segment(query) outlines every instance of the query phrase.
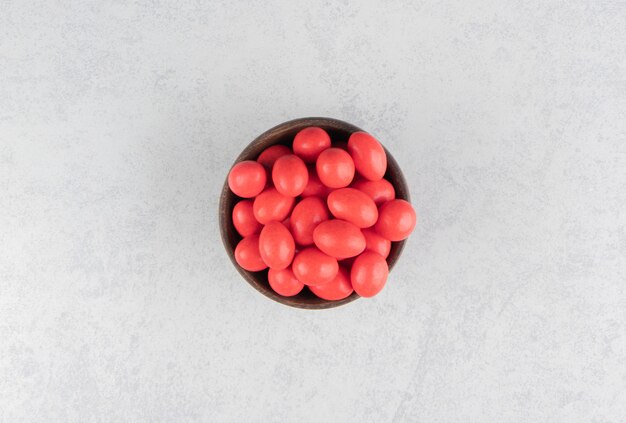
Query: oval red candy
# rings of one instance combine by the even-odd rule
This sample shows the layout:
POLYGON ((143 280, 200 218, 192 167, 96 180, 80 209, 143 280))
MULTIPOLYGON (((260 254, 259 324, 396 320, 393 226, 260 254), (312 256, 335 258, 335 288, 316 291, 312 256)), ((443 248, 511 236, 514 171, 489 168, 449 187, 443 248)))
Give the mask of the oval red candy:
POLYGON ((291 230, 296 243, 303 246, 307 246, 313 244, 314 240, 313 235, 314 230, 318 224, 328 219, 329 215, 325 204, 319 197, 309 197, 300 201, 294 208, 290 218, 291 230))
POLYGON ((268 188, 260 194, 254 199, 253 208, 255 219, 262 224, 266 224, 271 221, 282 221, 288 217, 295 201, 294 197, 285 196, 281 194, 274 188, 268 188))
POLYGON ((241 200, 233 207, 232 218, 233 224, 238 233, 243 237, 245 237, 261 231, 262 225, 255 219, 253 211, 253 200, 241 200))
POLYGON ((327 198, 327 203, 330 211, 336 218, 345 220, 350 222, 361 228, 369 227, 375 224, 378 218, 378 210, 373 200, 364 193, 353 188, 342 188, 331 192, 327 198))
POLYGON ((323 151, 319 156, 316 162, 316 166, 317 174, 321 182, 326 186, 332 188, 339 188, 348 186, 354 178, 355 166, 350 154, 341 149, 335 148, 330 148, 323 151))
POLYGON ((388 266, 386 260, 379 254, 370 251, 366 251, 355 259, 351 269, 351 283, 353 288, 357 294, 363 297, 372 297, 381 291, 385 284, 388 276, 388 266))
POLYGON ((309 247, 296 254, 293 262, 292 269, 298 280, 307 285, 319 285, 330 282, 337 274, 338 270, 338 263, 336 259, 325 254, 315 247, 309 247))
POLYGON ((393 200, 395 197, 395 190, 392 184, 384 178, 377 181, 372 181, 361 179, 352 183, 351 187, 355 188, 369 196, 374 201, 377 206, 387 201, 393 200))
POLYGON ((340 267, 338 272, 335 278, 326 284, 313 286, 309 286, 309 288, 314 294, 320 298, 331 301, 337 301, 346 298, 352 294, 353 290, 350 280, 350 274, 344 267, 340 267))
POLYGON ((272 180, 277 191, 285 196, 295 197, 302 194, 308 182, 308 171, 304 162, 296 155, 289 154, 281 157, 276 160, 272 169, 272 180))
POLYGON ((356 256, 365 250, 366 244, 365 237, 359 228, 353 224, 343 220, 333 219, 318 224, 313 233, 314 243, 321 251, 340 260, 343 259, 356 256))
POLYGON ((367 133, 363 132, 355 132, 350 137, 348 141, 348 150, 354 161, 356 170, 366 179, 374 181, 383 178, 387 167, 387 161, 386 154, 383 147, 374 137, 367 133))
POLYGON ((256 162, 248 160, 240 162, 234 165, 228 176, 228 183, 229 187, 233 193, 240 197, 247 198, 252 198, 259 194, 265 186, 267 178, 266 172, 263 166, 256 162))
POLYGON ((259 250, 259 234, 254 234, 242 239, 237 245, 235 249, 235 259, 240 266, 246 270, 254 272, 263 270, 268 267, 262 259, 259 250))
POLYGON ((390 252, 391 245, 391 241, 385 238, 379 234, 372 228, 366 228, 361 230, 365 238, 366 244, 366 250, 372 251, 377 253, 386 258, 387 258, 390 252))
POLYGON ((292 152, 290 148, 284 145, 273 145, 264 150, 258 157, 257 161, 265 167, 271 169, 277 159, 285 155, 292 154, 292 152))
POLYGON ((260 234, 259 243, 259 249, 261 257, 268 267, 279 270, 286 269, 291 263, 295 253, 295 243, 291 234, 287 228, 282 223, 275 221, 271 221, 265 225, 260 234))
POLYGON ((270 268, 268 274, 268 280, 271 288, 280 295, 289 297, 296 295, 301 292, 304 286, 295 276, 290 268, 279 270, 270 268))
POLYGON ((318 127, 308 127, 298 132, 295 137, 293 143, 293 151, 307 163, 314 163, 320 153, 331 146, 331 141, 327 132, 318 127))
POLYGON ((400 241, 407 238, 411 233, 416 225, 417 218, 415 212, 410 203, 404 200, 396 199, 385 203, 380 207, 379 218, 374 228, 382 236, 392 241, 400 241))

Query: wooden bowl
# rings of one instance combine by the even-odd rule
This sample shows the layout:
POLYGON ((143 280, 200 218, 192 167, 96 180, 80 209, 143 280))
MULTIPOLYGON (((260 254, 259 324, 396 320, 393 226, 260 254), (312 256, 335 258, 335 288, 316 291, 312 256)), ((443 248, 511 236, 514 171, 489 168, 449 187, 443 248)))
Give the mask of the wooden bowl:
MULTIPOLYGON (((354 293, 342 300, 336 301, 329 301, 317 297, 305 287, 301 293, 292 297, 284 297, 274 292, 270 287, 267 276, 267 270, 256 272, 246 271, 237 264, 234 255, 235 248, 241 237, 236 231, 232 222, 232 212, 235 205, 240 199, 230 191, 226 177, 222 190, 219 207, 221 236, 227 253, 236 269, 251 286, 267 297, 277 302, 293 307, 308 309, 324 309, 337 307, 351 302, 361 297, 354 293)), ((246 160, 256 160, 260 153, 268 147, 277 144, 282 144, 291 147, 294 136, 302 129, 311 126, 317 126, 328 132, 334 145, 338 141, 347 142, 348 138, 354 132, 363 130, 351 124, 336 119, 313 117, 292 120, 278 125, 265 132, 252 141, 237 158, 233 164, 246 160)), ((387 157, 388 165, 385 177, 394 186, 397 198, 410 201, 408 188, 400 167, 389 152, 385 149, 387 157)), ((392 242, 390 253, 387 260, 390 271, 402 253, 406 241, 392 242)))

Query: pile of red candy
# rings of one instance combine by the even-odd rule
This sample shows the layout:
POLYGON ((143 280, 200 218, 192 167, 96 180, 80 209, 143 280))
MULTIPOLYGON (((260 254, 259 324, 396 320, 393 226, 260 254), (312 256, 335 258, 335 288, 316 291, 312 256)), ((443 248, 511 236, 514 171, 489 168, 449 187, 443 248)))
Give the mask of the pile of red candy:
POLYGON ((243 199, 235 205, 232 215, 234 227, 243 238, 235 248, 235 259, 242 268, 255 273, 269 268, 268 281, 273 290, 283 296, 296 296, 306 285, 316 296, 327 300, 339 300, 347 297, 354 291, 362 297, 373 297, 384 287, 388 274, 387 258, 393 241, 401 241, 409 236, 416 224, 416 215, 410 203, 396 198, 393 185, 383 178, 387 167, 385 150, 375 138, 364 132, 352 133, 347 144, 332 146, 329 134, 319 127, 309 127, 298 132, 293 141, 293 150, 284 145, 274 145, 263 151, 255 161, 243 161, 236 164, 229 173, 228 184, 233 193, 243 199))

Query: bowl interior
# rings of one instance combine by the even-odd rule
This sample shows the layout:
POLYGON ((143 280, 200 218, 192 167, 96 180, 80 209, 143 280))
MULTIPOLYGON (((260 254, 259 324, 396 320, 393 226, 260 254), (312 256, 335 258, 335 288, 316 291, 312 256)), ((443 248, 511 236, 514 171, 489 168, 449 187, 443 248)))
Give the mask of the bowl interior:
MULTIPOLYGON (((235 267, 247 282, 264 295, 278 302, 289 306, 307 309, 325 309, 339 306, 355 300, 360 297, 355 293, 340 301, 329 301, 318 298, 309 290, 305 287, 301 293, 292 297, 284 297, 277 294, 270 288, 267 276, 267 270, 259 272, 250 272, 243 269, 236 263, 234 256, 234 250, 241 237, 236 231, 232 222, 232 211, 236 203, 242 200, 231 192, 226 178, 221 195, 219 208, 221 236, 227 253, 235 267)), ((347 142, 350 135, 354 132, 363 130, 355 126, 339 120, 327 118, 304 118, 285 122, 263 133, 249 144, 237 158, 233 164, 245 160, 255 160, 261 152, 271 145, 282 144, 291 147, 293 139, 297 132, 306 127, 313 126, 320 127, 328 132, 333 143, 342 142, 347 142)), ((409 194, 407 184, 397 163, 389 152, 385 149, 387 156, 388 164, 385 178, 391 182, 395 189, 397 198, 409 200, 409 194)), ((406 241, 392 242, 391 250, 387 260, 390 271, 398 259, 406 241)))

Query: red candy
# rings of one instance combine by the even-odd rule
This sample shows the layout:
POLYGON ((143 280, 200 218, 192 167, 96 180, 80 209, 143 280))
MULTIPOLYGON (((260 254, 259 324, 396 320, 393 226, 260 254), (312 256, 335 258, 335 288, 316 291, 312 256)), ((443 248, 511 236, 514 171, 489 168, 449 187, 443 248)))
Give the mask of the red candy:
POLYGON ((366 228, 361 230, 365 238, 366 244, 366 250, 372 251, 377 253, 386 258, 387 258, 390 252, 391 246, 391 241, 378 234, 374 229, 370 228, 366 228))
POLYGON ((369 196, 374 201, 377 206, 387 201, 393 200, 395 197, 395 190, 392 184, 384 178, 377 181, 371 181, 362 179, 352 183, 351 187, 355 188, 369 196))
POLYGON ((336 148, 328 148, 321 153, 317 159, 316 164, 317 175, 322 183, 329 188, 339 188, 348 186, 354 178, 355 169, 355 165, 350 155, 344 150, 336 148))
POLYGON ((287 218, 293 206, 295 199, 281 194, 274 188, 268 188, 255 198, 253 205, 253 210, 256 220, 262 224, 266 224, 272 220, 281 221, 287 218))
POLYGON ((262 229, 262 225, 255 219, 253 211, 253 201, 249 200, 243 200, 238 202, 233 209, 232 216, 233 224, 238 233, 243 237, 251 235, 258 232, 262 229))
POLYGON ((272 179, 275 187, 278 192, 286 196, 295 197, 302 194, 308 182, 308 173, 307 168, 303 161, 297 156, 291 155, 285 155, 277 159, 272 169, 272 179))
POLYGON ((242 239, 235 248, 235 259, 240 266, 246 270, 254 272, 264 270, 267 266, 261 257, 259 250, 259 234, 254 234, 242 239))
POLYGON ((236 163, 228 174, 228 184, 233 194, 246 199, 236 202, 232 212, 232 224, 243 238, 237 245, 234 252, 235 260, 240 267, 251 272, 267 270, 267 279, 272 290, 278 294, 287 297, 299 295, 305 286, 316 296, 326 301, 339 301, 348 297, 354 292, 362 297, 375 296, 385 285, 389 270, 386 260, 390 253, 392 242, 406 239, 416 226, 416 213, 406 200, 396 199, 395 187, 383 177, 387 171, 387 158, 385 150, 375 138, 364 132, 355 132, 347 140, 331 140, 328 133, 319 127, 307 127, 298 132, 293 140, 293 150, 285 145, 273 145, 261 152, 255 161, 248 160, 236 163))
POLYGON ((388 239, 392 241, 400 241, 407 238, 413 230, 416 224, 416 215, 410 203, 404 200, 396 199, 385 203, 380 207, 379 218, 375 226, 376 232, 388 239))
POLYGON ((280 222, 273 221, 266 224, 260 233, 259 242, 259 250, 261 257, 267 266, 273 269, 281 270, 287 268, 292 262, 295 252, 295 242, 289 230, 280 222))
POLYGON ((265 167, 271 169, 277 159, 285 155, 292 154, 291 148, 283 145, 274 145, 269 147, 260 154, 257 159, 257 162, 261 164, 265 167))
POLYGON ((336 259, 322 252, 315 247, 309 247, 299 252, 295 257, 293 261, 292 269, 297 279, 306 285, 321 285, 329 282, 337 275, 338 269, 338 263, 336 259))
POLYGON ((319 197, 310 197, 304 199, 294 207, 290 220, 291 230, 296 243, 303 246, 307 246, 313 244, 314 240, 313 233, 315 228, 323 221, 328 220, 329 216, 325 203, 319 197))
POLYGON ((353 290, 350 280, 350 274, 344 267, 340 267, 338 272, 335 278, 326 284, 313 286, 309 286, 309 288, 317 297, 331 301, 337 301, 346 298, 352 294, 353 290))
POLYGON ((322 183, 317 175, 317 173, 314 166, 308 166, 308 176, 309 174, 308 182, 305 188, 301 194, 303 198, 315 196, 325 198, 331 190, 322 183))
POLYGON ((314 163, 322 151, 323 151, 331 146, 331 141, 329 135, 323 129, 316 127, 308 127, 298 132, 295 137, 293 143, 293 151, 307 163, 314 163))
POLYGON ((343 259, 356 256, 365 250, 366 246, 366 241, 364 236, 360 229, 352 223, 342 220, 333 219, 321 223, 314 229, 313 236, 315 245, 323 252, 340 260, 343 259))
POLYGON ((280 295, 289 297, 296 295, 301 292, 304 286, 296 277, 290 268, 279 270, 270 268, 268 274, 268 280, 271 288, 280 295))
POLYGON ((370 251, 366 251, 356 258, 352 266, 351 273, 351 284, 356 293, 363 297, 372 297, 382 290, 386 282, 388 275, 388 266, 385 258, 378 254, 370 251))
POLYGON ((354 224, 360 228, 364 228, 369 227, 375 224, 378 218, 378 210, 373 200, 362 192, 353 188, 342 188, 331 192, 327 198, 327 203, 330 211, 336 218, 346 220, 354 224))
POLYGON ((350 137, 348 141, 348 150, 353 159, 356 170, 365 178, 369 180, 374 181, 381 179, 386 172, 387 162, 386 154, 381 144, 371 135, 364 132, 355 132, 350 137))
POLYGON ((265 186, 267 177, 265 170, 262 165, 254 161, 243 161, 236 164, 231 170, 228 177, 228 183, 232 192, 240 197, 247 198, 251 198, 256 196, 262 191, 265 186))

